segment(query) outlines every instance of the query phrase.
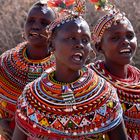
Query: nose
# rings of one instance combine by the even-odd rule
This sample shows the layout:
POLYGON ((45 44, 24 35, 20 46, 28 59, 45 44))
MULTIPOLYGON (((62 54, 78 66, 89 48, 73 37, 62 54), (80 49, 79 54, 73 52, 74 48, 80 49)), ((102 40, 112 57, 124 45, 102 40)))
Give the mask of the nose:
POLYGON ((122 39, 122 45, 125 46, 130 44, 129 40, 125 37, 122 39))
POLYGON ((33 26, 32 24, 32 29, 38 30, 41 29, 40 23, 36 21, 37 22, 34 22, 33 26))
POLYGON ((83 49, 84 47, 84 43, 83 45, 82 40, 77 40, 77 42, 75 46, 76 49, 83 49))

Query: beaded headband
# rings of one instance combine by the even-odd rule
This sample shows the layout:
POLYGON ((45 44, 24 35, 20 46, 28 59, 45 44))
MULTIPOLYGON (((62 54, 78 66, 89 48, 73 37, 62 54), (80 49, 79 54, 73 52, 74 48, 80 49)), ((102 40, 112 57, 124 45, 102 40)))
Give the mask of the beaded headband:
POLYGON ((76 20, 74 21, 76 22, 77 17, 80 17, 85 14, 86 9, 85 2, 86 4, 85 0, 41 0, 39 1, 43 3, 41 4, 47 4, 49 8, 50 7, 54 9, 55 9, 56 13, 57 13, 57 17, 56 20, 53 21, 46 29, 47 34, 48 36, 46 37, 47 39, 50 38, 51 35, 53 30, 56 28, 57 28, 66 23, 72 20, 76 20))
POLYGON ((120 2, 117 0, 90 0, 90 2, 94 4, 96 10, 101 10, 108 13, 102 17, 102 18, 98 20, 96 25, 94 26, 92 34, 92 39, 94 44, 98 44, 101 40, 104 33, 106 29, 110 28, 113 25, 119 23, 119 21, 123 19, 124 16, 125 18, 125 14, 120 12, 119 9, 118 9, 113 5, 120 2))
POLYGON ((123 18, 124 20, 125 15, 126 14, 122 13, 117 9, 113 6, 111 9, 108 9, 107 14, 100 19, 98 21, 96 25, 94 26, 92 34, 92 39, 94 44, 98 44, 101 40, 106 29, 110 28, 112 25, 117 25, 123 18))

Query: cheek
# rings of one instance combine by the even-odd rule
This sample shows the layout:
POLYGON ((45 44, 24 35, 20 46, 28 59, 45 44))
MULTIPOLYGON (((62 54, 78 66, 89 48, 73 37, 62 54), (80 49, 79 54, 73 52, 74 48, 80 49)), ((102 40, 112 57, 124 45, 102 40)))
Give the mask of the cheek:
POLYGON ((26 35, 28 33, 30 28, 28 28, 30 27, 26 25, 25 27, 24 25, 24 31, 26 35))
POLYGON ((55 49, 55 54, 59 57, 63 57, 63 58, 68 55, 69 51, 70 52, 66 47, 67 46, 62 47, 64 46, 57 46, 55 49))
POLYGON ((107 57, 113 56, 111 55, 113 54, 117 51, 112 47, 114 46, 104 46, 101 51, 102 51, 103 55, 107 57))
POLYGON ((56 41, 55 43, 56 51, 60 52, 61 53, 67 53, 71 51, 70 47, 71 49, 71 47, 67 42, 61 41, 56 41))
POLYGON ((30 28, 30 24, 29 23, 25 23, 24 27, 25 29, 26 30, 30 28))
POLYGON ((137 39, 135 38, 132 40, 131 40, 130 44, 131 43, 134 50, 138 49, 137 48, 137 39))
POLYGON ((87 56, 92 53, 93 53, 93 51, 90 46, 86 49, 85 48, 85 52, 86 56, 87 56))

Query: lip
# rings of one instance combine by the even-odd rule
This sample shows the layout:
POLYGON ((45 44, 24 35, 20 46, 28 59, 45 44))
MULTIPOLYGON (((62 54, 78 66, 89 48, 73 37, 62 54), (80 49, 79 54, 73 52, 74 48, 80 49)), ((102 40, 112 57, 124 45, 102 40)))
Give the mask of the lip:
POLYGON ((83 64, 85 59, 84 54, 83 52, 77 52, 73 54, 71 58, 72 58, 72 60, 75 64, 79 65, 83 64))
POLYGON ((35 32, 31 32, 33 31, 29 32, 28 37, 31 39, 39 39, 43 37, 39 34, 41 33, 35 32))
POLYGON ((131 49, 129 48, 124 48, 120 50, 120 53, 131 53, 131 49))
POLYGON ((126 57, 130 57, 128 58, 132 57, 132 50, 129 48, 122 48, 119 52, 120 55, 126 57))

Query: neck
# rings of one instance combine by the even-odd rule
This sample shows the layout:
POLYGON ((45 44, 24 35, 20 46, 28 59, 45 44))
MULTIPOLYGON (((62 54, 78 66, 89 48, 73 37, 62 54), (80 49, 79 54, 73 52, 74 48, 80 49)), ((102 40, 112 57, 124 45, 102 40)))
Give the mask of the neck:
POLYGON ((59 69, 56 65, 56 69, 54 79, 59 82, 66 83, 70 83, 76 81, 80 76, 80 71, 75 71, 68 69, 61 69, 63 68, 59 69))
POLYGON ((120 78, 125 79, 127 78, 127 69, 128 65, 120 65, 115 63, 105 62, 105 68, 113 75, 120 78))
POLYGON ((34 47, 30 45, 28 45, 27 48, 26 52, 28 59, 35 60, 40 60, 45 58, 49 56, 50 55, 48 51, 47 47, 34 47))

